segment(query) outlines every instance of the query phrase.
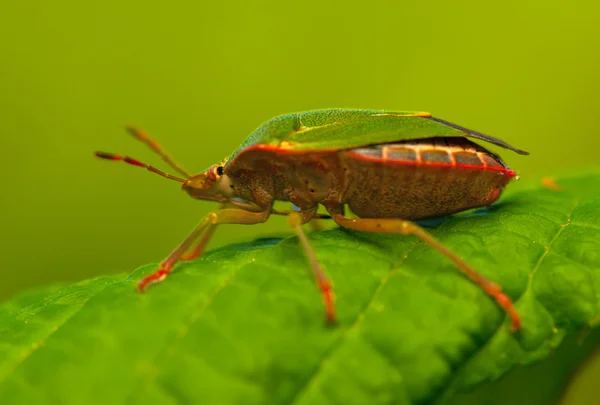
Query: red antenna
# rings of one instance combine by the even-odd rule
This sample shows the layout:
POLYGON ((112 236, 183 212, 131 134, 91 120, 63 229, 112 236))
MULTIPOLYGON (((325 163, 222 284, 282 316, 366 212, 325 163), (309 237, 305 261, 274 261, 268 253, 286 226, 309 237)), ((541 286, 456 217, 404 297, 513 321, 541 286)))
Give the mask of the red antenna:
POLYGON ((130 164, 135 166, 142 167, 149 171, 157 174, 168 179, 175 180, 184 184, 187 180, 161 171, 152 166, 143 163, 135 159, 126 156, 122 156, 110 153, 102 152, 97 152, 94 153, 96 157, 109 160, 120 161, 130 164))

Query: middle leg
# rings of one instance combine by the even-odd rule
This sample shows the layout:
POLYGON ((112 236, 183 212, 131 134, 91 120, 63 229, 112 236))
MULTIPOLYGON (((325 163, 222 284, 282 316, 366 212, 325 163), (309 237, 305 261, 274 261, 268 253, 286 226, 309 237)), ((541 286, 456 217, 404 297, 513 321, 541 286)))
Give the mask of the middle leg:
POLYGON ((307 221, 308 215, 304 212, 299 212, 293 211, 288 213, 288 222, 296 233, 303 247, 311 266, 316 283, 322 295, 325 308, 325 313, 326 321, 331 324, 336 322, 333 287, 327 276, 321 266, 312 247, 309 242, 305 232, 301 225, 307 221))

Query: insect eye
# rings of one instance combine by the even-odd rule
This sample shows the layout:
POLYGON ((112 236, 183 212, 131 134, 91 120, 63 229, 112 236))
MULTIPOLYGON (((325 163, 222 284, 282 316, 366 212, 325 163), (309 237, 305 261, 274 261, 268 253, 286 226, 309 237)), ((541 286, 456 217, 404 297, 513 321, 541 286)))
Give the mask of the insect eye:
POLYGON ((217 175, 222 176, 224 172, 224 170, 223 166, 218 166, 216 170, 217 175))

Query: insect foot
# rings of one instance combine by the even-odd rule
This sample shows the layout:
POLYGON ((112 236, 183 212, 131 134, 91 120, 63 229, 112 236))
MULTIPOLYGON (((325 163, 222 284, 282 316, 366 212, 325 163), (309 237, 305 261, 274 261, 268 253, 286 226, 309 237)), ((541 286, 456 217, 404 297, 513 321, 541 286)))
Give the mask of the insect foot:
POLYGON ((150 275, 145 277, 141 280, 139 282, 137 286, 139 292, 144 292, 149 285, 158 283, 164 280, 170 272, 169 270, 161 268, 155 272, 150 275))

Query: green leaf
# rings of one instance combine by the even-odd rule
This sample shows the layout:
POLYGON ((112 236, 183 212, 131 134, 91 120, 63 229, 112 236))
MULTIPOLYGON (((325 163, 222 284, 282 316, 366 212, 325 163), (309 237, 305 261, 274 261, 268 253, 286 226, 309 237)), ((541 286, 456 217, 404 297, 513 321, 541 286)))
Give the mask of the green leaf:
POLYGON ((511 334, 505 314, 480 290, 456 271, 450 262, 414 238, 353 232, 337 229, 311 233, 310 239, 336 287, 339 326, 325 327, 321 299, 296 238, 267 239, 210 252, 201 259, 179 265, 174 273, 163 283, 140 295, 135 290, 135 282, 156 268, 155 264, 142 267, 129 275, 110 276, 24 294, 0 306, 0 404, 122 404, 230 403, 265 404, 441 403, 460 393, 503 376, 516 366, 537 362, 552 353, 566 336, 585 326, 595 326, 600 318, 600 172, 559 180, 560 191, 539 187, 509 194, 490 208, 450 218, 433 230, 433 234, 490 279, 498 282, 515 302, 523 323, 523 332, 511 334))

